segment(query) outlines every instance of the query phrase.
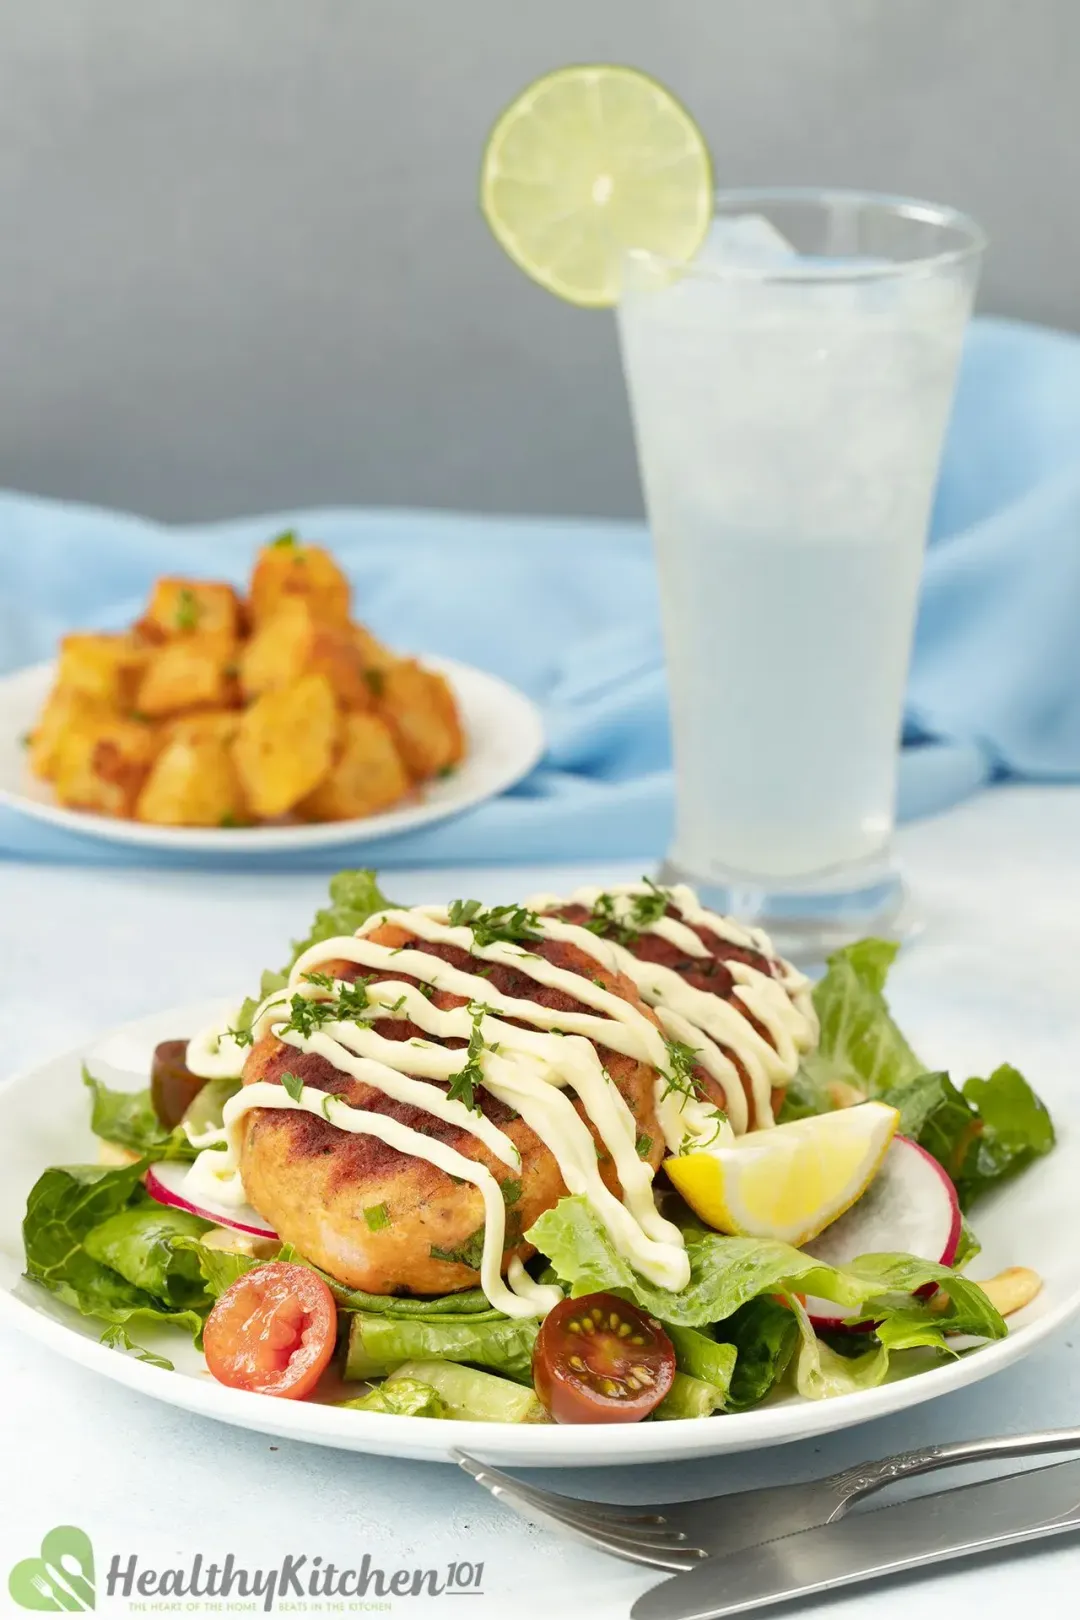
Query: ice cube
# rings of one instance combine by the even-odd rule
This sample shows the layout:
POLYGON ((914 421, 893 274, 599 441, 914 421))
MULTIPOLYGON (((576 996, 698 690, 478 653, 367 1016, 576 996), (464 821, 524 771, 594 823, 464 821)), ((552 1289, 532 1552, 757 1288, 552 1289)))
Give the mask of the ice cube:
POLYGON ((747 265, 765 265, 796 256, 796 250, 768 218, 758 213, 718 217, 713 222, 700 252, 700 257, 747 265))

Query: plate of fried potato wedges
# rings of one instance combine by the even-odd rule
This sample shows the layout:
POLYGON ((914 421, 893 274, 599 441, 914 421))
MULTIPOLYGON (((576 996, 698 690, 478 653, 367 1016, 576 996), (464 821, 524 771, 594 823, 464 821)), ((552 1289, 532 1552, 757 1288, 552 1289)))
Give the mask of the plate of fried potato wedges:
POLYGON ((352 616, 349 581, 329 552, 289 531, 260 549, 245 593, 224 582, 172 577, 156 579, 141 618, 121 632, 79 631, 62 637, 56 660, 0 678, 0 802, 46 822, 109 840, 178 849, 217 851, 294 849, 384 837, 448 817, 499 793, 528 773, 544 749, 540 713, 526 696, 490 674, 444 658, 408 656, 392 650, 352 616))

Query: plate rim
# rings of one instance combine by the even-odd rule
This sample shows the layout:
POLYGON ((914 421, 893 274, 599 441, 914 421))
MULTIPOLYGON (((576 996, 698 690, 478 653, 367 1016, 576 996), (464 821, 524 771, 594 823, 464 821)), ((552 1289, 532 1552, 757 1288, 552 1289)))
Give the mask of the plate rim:
MULTIPOLYGON (((162 826, 103 816, 34 799, 0 783, 0 805, 28 818, 78 836, 136 848, 150 848, 170 853, 232 854, 255 857, 347 845, 360 846, 386 838, 402 836, 439 823, 497 797, 530 773, 542 758, 548 744, 542 711, 536 700, 503 677, 464 661, 433 654, 417 654, 426 667, 448 676, 457 694, 462 681, 498 701, 508 711, 505 728, 515 744, 510 758, 491 774, 488 784, 449 803, 422 802, 404 809, 391 809, 372 816, 342 821, 283 826, 229 829, 162 826)), ((13 686, 51 679, 57 666, 53 659, 0 674, 0 701, 13 686)), ((12 737, 5 731, 1 745, 9 745, 12 737)))
MULTIPOLYGON (((1024 1358, 1080 1311, 1080 1280, 1053 1308, 1012 1330, 1005 1339, 986 1344, 954 1361, 869 1389, 817 1401, 793 1401, 739 1413, 683 1420, 678 1423, 574 1426, 499 1424, 413 1417, 407 1424, 392 1415, 351 1411, 345 1424, 336 1407, 228 1389, 206 1373, 168 1372, 119 1353, 21 1298, 0 1283, 0 1320, 112 1381, 198 1415, 283 1438, 360 1452, 450 1463, 455 1448, 522 1467, 584 1467, 646 1465, 733 1453, 805 1440, 884 1417, 978 1383, 1024 1358)), ((221 1011, 220 996, 153 1012, 106 1029, 75 1046, 0 1080, 0 1117, 10 1093, 37 1082, 48 1083, 49 1072, 92 1061, 93 1046, 123 1036, 151 1036, 166 1019, 172 1026, 196 1027, 221 1011)))

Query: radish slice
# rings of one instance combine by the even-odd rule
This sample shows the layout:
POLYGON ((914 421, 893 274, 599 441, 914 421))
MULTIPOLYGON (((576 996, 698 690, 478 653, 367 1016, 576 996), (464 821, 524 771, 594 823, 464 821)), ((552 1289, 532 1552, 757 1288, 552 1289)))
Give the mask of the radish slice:
POLYGON ((278 1235, 250 1205, 227 1207, 202 1201, 194 1202, 183 1191, 190 1166, 174 1160, 158 1162, 147 1170, 144 1182, 146 1189, 154 1199, 165 1205, 182 1209, 220 1225, 254 1236, 266 1239, 276 1239, 278 1235))
MULTIPOLYGON (((961 1212, 954 1185, 941 1165, 916 1142, 898 1135, 892 1141, 876 1177, 859 1200, 820 1235, 805 1246, 804 1252, 836 1267, 844 1267, 866 1253, 900 1252, 951 1266, 957 1253, 962 1227, 961 1212)), ((844 1309, 829 1301, 811 1297, 805 1303, 816 1329, 836 1332, 872 1330, 873 1323, 844 1324, 844 1309)))

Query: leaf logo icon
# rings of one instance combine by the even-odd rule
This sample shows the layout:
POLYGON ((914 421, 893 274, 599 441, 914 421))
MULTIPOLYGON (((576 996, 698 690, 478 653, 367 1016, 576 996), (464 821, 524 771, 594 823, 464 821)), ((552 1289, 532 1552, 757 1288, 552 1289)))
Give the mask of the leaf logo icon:
POLYGON ((58 1526, 49 1531, 43 1539, 39 1556, 25 1559, 15 1565, 9 1576, 8 1589, 13 1600, 23 1609, 51 1612, 83 1612, 95 1609, 94 1558, 92 1544, 85 1532, 75 1526, 58 1526))

